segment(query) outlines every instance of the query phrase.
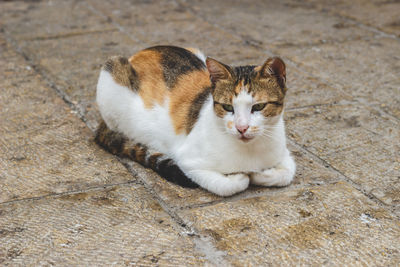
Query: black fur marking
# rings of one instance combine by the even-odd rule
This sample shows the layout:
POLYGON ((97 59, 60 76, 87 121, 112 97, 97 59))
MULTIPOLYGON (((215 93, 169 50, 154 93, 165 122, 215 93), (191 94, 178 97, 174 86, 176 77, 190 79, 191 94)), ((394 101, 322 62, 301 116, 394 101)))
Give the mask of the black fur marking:
POLYGON ((104 68, 104 70, 110 73, 112 73, 114 68, 114 64, 113 60, 110 59, 106 61, 103 68, 104 68))
POLYGON ((103 67, 103 70, 107 71, 113 76, 114 80, 124 86, 129 86, 132 90, 137 91, 139 88, 139 79, 136 70, 132 66, 127 58, 120 56, 116 56, 107 60, 103 67), (128 81, 125 79, 128 78, 128 81))
POLYGON ((161 54, 161 64, 163 69, 163 73, 164 79, 169 89, 173 89, 180 75, 185 74, 192 71, 205 69, 206 67, 203 61, 199 59, 196 55, 189 51, 183 48, 172 46, 156 46, 147 49, 151 50, 155 50, 161 54))
POLYGON ((123 57, 119 57, 119 60, 120 64, 125 65, 129 64, 129 62, 127 58, 123 57))
POLYGON ((103 122, 102 122, 99 127, 96 133, 95 142, 105 149, 106 150, 113 154, 119 154, 123 151, 124 145, 127 140, 122 134, 109 130, 105 123, 103 122))
POLYGON ((112 140, 111 140, 110 144, 110 148, 116 153, 120 154, 122 151, 124 147, 124 145, 126 141, 126 139, 121 136, 115 136, 120 138, 116 138, 112 140))
POLYGON ((131 147, 129 151, 129 156, 131 159, 136 161, 136 151, 135 147, 131 147))
POLYGON ((130 66, 131 74, 129 76, 129 80, 131 87, 132 90, 138 91, 139 89, 139 79, 137 73, 133 67, 129 64, 130 66))
POLYGON ((278 84, 281 88, 281 89, 285 91, 284 88, 285 90, 285 78, 275 75, 274 76, 276 77, 278 84))
POLYGON ((246 85, 250 83, 251 78, 255 77, 256 73, 254 72, 254 68, 257 66, 241 66, 237 67, 234 67, 235 78, 236 84, 239 83, 240 79, 244 81, 244 85, 246 85))
POLYGON ((156 167, 158 159, 164 155, 160 153, 156 153, 149 156, 148 160, 148 164, 152 169, 156 169, 158 167, 156 167))
POLYGON ((120 64, 124 67, 128 69, 128 77, 130 85, 132 90, 136 90, 136 92, 139 88, 139 79, 137 73, 130 63, 128 59, 125 57, 119 57, 118 60, 120 64))
POLYGON ((189 133, 198 119, 200 111, 205 102, 210 95, 211 93, 211 87, 207 87, 203 89, 201 93, 197 95, 192 104, 189 111, 188 116, 188 122, 189 122, 186 127, 186 132, 189 133))
POLYGON ((156 171, 163 177, 167 180, 183 187, 192 188, 196 188, 199 186, 198 185, 188 178, 182 171, 175 163, 172 159, 165 159, 158 164, 157 169, 156 171))

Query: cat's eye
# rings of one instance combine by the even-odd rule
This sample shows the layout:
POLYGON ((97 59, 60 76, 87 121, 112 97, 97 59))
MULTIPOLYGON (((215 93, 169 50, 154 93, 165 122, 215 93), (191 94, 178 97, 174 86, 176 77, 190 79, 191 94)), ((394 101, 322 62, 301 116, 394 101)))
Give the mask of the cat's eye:
POLYGON ((251 111, 252 113, 256 111, 260 111, 265 108, 265 107, 267 103, 261 103, 253 105, 251 111))
POLYGON ((228 104, 222 104, 222 106, 225 111, 232 112, 234 111, 233 106, 228 104))

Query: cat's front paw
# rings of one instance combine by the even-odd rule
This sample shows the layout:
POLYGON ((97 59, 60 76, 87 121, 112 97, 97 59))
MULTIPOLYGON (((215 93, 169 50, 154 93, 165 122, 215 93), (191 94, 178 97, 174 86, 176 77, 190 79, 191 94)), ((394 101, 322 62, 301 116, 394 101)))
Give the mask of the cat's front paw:
POLYGON ((250 180, 249 176, 245 174, 239 173, 238 174, 234 174, 226 175, 222 181, 221 182, 219 189, 216 193, 221 196, 230 196, 245 190, 249 186, 250 180))
POLYGON ((256 172, 250 173, 250 175, 251 183, 256 185, 265 186, 274 186, 281 187, 289 185, 293 179, 294 174, 288 170, 286 169, 270 168, 272 169, 268 169, 261 172, 256 172))

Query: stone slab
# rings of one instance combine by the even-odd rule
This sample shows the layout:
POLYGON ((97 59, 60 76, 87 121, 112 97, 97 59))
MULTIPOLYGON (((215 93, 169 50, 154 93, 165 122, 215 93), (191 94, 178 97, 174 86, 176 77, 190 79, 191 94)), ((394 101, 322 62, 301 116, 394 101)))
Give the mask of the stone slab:
POLYGON ((55 93, 52 89, 46 87, 41 79, 26 63, 4 40, 0 38, 0 46, 2 50, 0 57, 0 70, 6 76, 0 82, 2 90, 0 96, 0 122, 0 202, 4 202, 18 199, 77 190, 109 184, 129 182, 135 179, 116 159, 96 146, 92 140, 92 132, 77 117, 55 93))
POLYGON ((287 112, 287 122, 289 135, 293 140, 321 158, 352 180, 362 188, 387 204, 400 205, 400 188, 399 184, 400 170, 400 144, 393 140, 400 140, 400 129, 398 121, 382 113, 362 104, 346 105, 324 106, 316 108, 309 108, 287 112))
POLYGON ((370 266, 396 266, 400 260, 400 226, 397 218, 391 216, 386 210, 379 206, 344 181, 339 183, 283 192, 273 195, 251 198, 183 211, 180 214, 184 219, 200 232, 212 236, 216 244, 217 249, 227 251, 226 259, 234 266, 300 266, 304 265, 309 266, 370 266))
POLYGON ((260 54, 256 48, 246 45, 241 39, 234 36, 221 29, 216 25, 211 24, 201 19, 184 8, 179 4, 173 1, 155 2, 137 2, 133 3, 119 0, 120 1, 107 2, 91 1, 91 4, 102 13, 111 18, 124 28, 124 32, 136 40, 142 43, 144 47, 156 45, 174 45, 186 47, 195 47, 199 48, 207 55, 224 62, 231 62, 255 57, 260 54), (150 12, 153 16, 147 16, 150 12))
POLYGON ((347 103, 351 102, 355 99, 347 92, 338 88, 333 87, 331 84, 320 79, 316 76, 312 76, 300 68, 295 67, 287 64, 287 85, 288 89, 286 97, 286 102, 285 106, 287 110, 306 107, 309 106, 316 106, 332 104, 347 103))
POLYGON ((376 0, 371 1, 367 0, 361 0, 351 1, 339 0, 331 1, 327 0, 323 1, 317 0, 307 0, 309 1, 297 1, 296 5, 315 8, 321 10, 327 11, 342 16, 350 18, 356 21, 381 30, 387 33, 396 35, 400 38, 400 21, 399 14, 400 4, 398 1, 376 0))
POLYGON ((400 49, 400 41, 389 38, 379 38, 376 39, 353 41, 341 43, 320 45, 309 48, 302 47, 290 48, 279 48, 277 53, 284 55, 312 74, 324 80, 335 87, 339 87, 347 93, 364 102, 382 109, 394 116, 400 119, 400 77, 398 74, 400 70, 400 57, 398 56, 400 49))
POLYGON ((88 123, 91 128, 95 129, 100 118, 95 101, 97 80, 102 64, 110 57, 116 55, 123 55, 128 57, 137 48, 135 42, 130 39, 127 35, 119 32, 108 32, 106 33, 97 33, 78 36, 73 36, 66 38, 42 40, 34 40, 29 42, 19 41, 22 50, 39 68, 46 76, 50 80, 76 105, 80 108, 82 114, 85 116, 88 123))
POLYGON ((300 8, 291 4, 291 1, 259 1, 253 0, 244 2, 239 0, 217 1, 206 0, 204 1, 179 1, 182 7, 192 11, 193 13, 214 25, 217 25, 225 30, 242 38, 245 42, 263 47, 268 50, 271 45, 280 47, 282 46, 287 47, 308 46, 314 44, 337 42, 352 39, 358 39, 374 35, 370 32, 359 27, 354 23, 348 22, 339 17, 325 14, 309 8, 300 8))
POLYGON ((39 266, 57 265, 62 266, 108 266, 112 265, 123 266, 187 266, 192 265, 201 266, 205 264, 204 254, 197 252, 192 237, 185 234, 183 228, 176 224, 171 218, 142 186, 137 184, 109 187, 99 190, 93 190, 80 193, 43 198, 38 200, 29 200, 0 205, 0 264, 4 266, 10 265, 39 266))
MULTIPOLYGON (((294 61, 299 67, 311 72, 316 77, 321 77, 331 86, 342 89, 348 94, 364 99, 400 119, 400 79, 398 73, 400 60, 397 55, 400 48, 399 40, 391 38, 381 38, 379 34, 359 26, 355 23, 335 15, 315 10, 311 4, 294 1, 270 2, 261 3, 256 1, 245 2, 235 1, 211 3, 211 1, 192 2, 188 3, 182 1, 182 5, 210 22, 250 43, 271 52, 294 61)), ((358 1, 370 6, 367 9, 371 17, 377 17, 371 14, 379 13, 381 17, 386 16, 385 12, 372 12, 372 6, 393 6, 398 4, 384 3, 377 1, 372 4, 367 1, 358 1)), ((357 9, 362 4, 346 3, 339 3, 328 4, 342 10, 357 9)), ((389 15, 395 12, 386 10, 389 15)))
POLYGON ((116 30, 109 22, 106 18, 95 15, 94 11, 89 8, 87 3, 80 1, 69 0, 65 1, 21 1, 17 4, 7 1, 1 3, 2 17, 1 24, 6 27, 16 39, 32 40, 33 39, 56 39, 61 37, 69 36, 80 35, 92 32, 116 30))

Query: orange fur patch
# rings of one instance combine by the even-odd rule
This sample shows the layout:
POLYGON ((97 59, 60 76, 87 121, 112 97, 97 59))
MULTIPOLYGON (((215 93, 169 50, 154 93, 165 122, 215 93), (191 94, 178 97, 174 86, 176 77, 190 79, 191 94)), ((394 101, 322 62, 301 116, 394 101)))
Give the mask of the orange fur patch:
POLYGON ((132 66, 136 70, 139 80, 139 94, 143 101, 146 108, 151 108, 155 103, 162 104, 164 101, 165 97, 168 93, 168 90, 164 81, 163 72, 161 64, 161 56, 159 52, 148 50, 144 50, 132 56, 129 60, 132 66))
POLYGON ((233 126, 233 121, 228 121, 227 126, 230 130, 233 126))
POLYGON ((190 112, 195 100, 199 94, 203 92, 204 88, 211 86, 211 84, 208 72, 205 70, 198 70, 187 74, 181 75, 172 91, 170 93, 170 115, 172 119, 175 131, 177 134, 181 133, 191 127, 187 126, 193 125, 196 118, 190 117, 190 112))
POLYGON ((235 93, 236 95, 239 94, 242 89, 244 84, 243 80, 240 80, 238 83, 238 84, 235 89, 235 93))

